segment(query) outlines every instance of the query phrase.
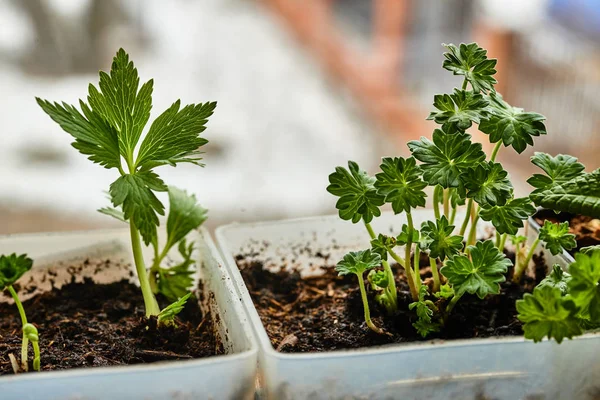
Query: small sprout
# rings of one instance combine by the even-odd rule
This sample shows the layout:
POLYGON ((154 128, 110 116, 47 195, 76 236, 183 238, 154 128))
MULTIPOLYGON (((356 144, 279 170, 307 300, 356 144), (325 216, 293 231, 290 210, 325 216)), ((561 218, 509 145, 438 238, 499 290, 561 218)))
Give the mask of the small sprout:
POLYGON ((454 73, 454 75, 461 75, 465 77, 465 81, 471 83, 474 93, 486 92, 490 91, 495 92, 493 85, 498 82, 493 76, 496 72, 495 68, 497 59, 487 59, 487 50, 480 47, 475 43, 466 44, 462 43, 458 47, 453 44, 444 44, 448 51, 444 56, 443 68, 454 73))
POLYGON ((413 323, 413 326, 422 337, 425 338, 431 333, 439 331, 439 324, 432 322, 433 313, 438 309, 431 300, 426 300, 425 298, 428 294, 426 286, 420 286, 419 296, 419 300, 409 304, 409 310, 415 309, 418 318, 417 322, 413 323))
POLYGON ((524 323, 524 336, 528 339, 532 339, 536 342, 541 341, 544 337, 553 338, 560 344, 564 338, 570 338, 581 334, 582 330, 576 317, 578 309, 573 301, 563 297, 560 289, 548 285, 541 287, 536 287, 532 294, 525 294, 522 300, 518 300, 516 304, 519 319, 524 323))
POLYGON ((375 289, 380 290, 386 289, 390 283, 388 275, 383 271, 379 271, 371 270, 368 275, 368 281, 375 289))
POLYGON ((179 299, 162 310, 161 311, 158 316, 158 322, 166 325, 173 324, 175 318, 183 309, 188 299, 191 297, 192 293, 188 293, 188 294, 179 299))
POLYGON ((527 242, 527 237, 520 235, 510 235, 510 239, 512 244, 516 247, 518 248, 521 245, 527 242))
POLYGON ((539 233, 539 237, 541 241, 545 242, 545 246, 553 255, 557 255, 561 253, 565 250, 569 250, 575 248, 577 245, 574 234, 569 233, 569 223, 567 222, 556 224, 546 220, 539 233))
POLYGON ((341 275, 353 274, 357 276, 359 282, 359 286, 363 303, 365 322, 370 329, 379 334, 383 334, 386 332, 374 325, 370 317, 370 311, 363 276, 364 272, 380 266, 381 264, 381 258, 378 253, 373 253, 370 249, 361 251, 348 253, 343 258, 336 266, 336 271, 341 275))
POLYGON ((443 299, 447 300, 452 298, 455 294, 453 288, 448 284, 443 284, 445 285, 441 285, 439 292, 434 293, 434 296, 439 299, 443 299))
POLYGON ((538 288, 549 286, 554 288, 558 288, 563 296, 568 294, 568 284, 571 279, 571 275, 563 270, 560 265, 557 264, 552 267, 552 272, 537 285, 538 288))
POLYGON ((14 253, 8 256, 0 255, 0 290, 7 289, 13 298, 18 309, 22 323, 21 367, 24 371, 28 371, 28 344, 31 340, 34 350, 34 355, 33 366, 34 370, 39 371, 40 367, 39 335, 36 327, 28 322, 23 306, 19 299, 17 294, 12 285, 18 281, 24 274, 32 268, 33 260, 29 258, 24 254, 18 256, 14 253))
POLYGON ((392 249, 398 245, 396 238, 388 236, 382 234, 378 234, 377 238, 371 240, 372 252, 379 254, 382 259, 386 259, 388 251, 392 249))
POLYGON ((439 258, 442 262, 448 257, 458 254, 463 249, 463 237, 459 235, 452 235, 455 227, 449 224, 449 222, 444 215, 442 217, 434 222, 432 221, 424 221, 421 227, 421 234, 420 247, 424 250, 429 250, 431 258, 439 258))
POLYGON ((401 229, 401 233, 396 237, 396 245, 406 245, 409 241, 409 236, 410 238, 410 242, 413 243, 418 243, 420 239, 420 232, 416 229, 413 228, 411 231, 413 233, 409 235, 409 229, 408 225, 404 224, 403 224, 401 229))

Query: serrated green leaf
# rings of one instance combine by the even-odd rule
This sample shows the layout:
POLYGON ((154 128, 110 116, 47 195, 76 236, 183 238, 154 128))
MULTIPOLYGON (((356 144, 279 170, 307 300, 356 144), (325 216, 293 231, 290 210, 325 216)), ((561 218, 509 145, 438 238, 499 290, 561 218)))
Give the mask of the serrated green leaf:
POLYGON ((516 306, 518 313, 518 317, 524 324, 523 328, 525 338, 532 339, 536 342, 541 341, 544 337, 553 338, 560 344, 564 338, 570 338, 581 334, 582 330, 575 316, 577 309, 572 301, 563 298, 559 289, 549 286, 535 288, 532 295, 528 293, 524 295, 523 299, 516 302, 516 306))
POLYGON ((448 280, 457 295, 460 296, 465 293, 476 294, 481 300, 490 294, 498 294, 500 290, 499 282, 505 282, 505 275, 511 263, 509 259, 495 247, 492 241, 489 240, 484 242, 479 242, 474 246, 469 246, 468 250, 471 255, 471 259, 466 255, 460 255, 450 258, 442 268, 441 272, 448 280))
POLYGON ((533 137, 535 137, 546 134, 546 128, 543 122, 546 118, 540 114, 532 112, 525 112, 522 108, 513 107, 503 100, 501 95, 497 93, 490 93, 489 98, 491 116, 479 124, 479 130, 490 135, 490 142, 495 143, 502 141, 505 147, 512 146, 518 153, 522 153, 528 145, 533 145, 533 137))
POLYGON ((159 292, 165 296, 168 300, 173 301, 184 296, 189 292, 193 284, 195 271, 194 266, 194 261, 192 257, 194 248, 194 243, 187 244, 185 238, 179 242, 178 249, 183 259, 180 263, 172 267, 168 268, 158 267, 157 286, 159 292))
POLYGON ((431 112, 427 119, 432 120, 441 125, 445 126, 445 131, 461 131, 463 132, 471 127, 473 122, 479 124, 481 120, 489 117, 488 106, 488 101, 480 94, 469 91, 455 89, 452 94, 435 95, 433 105, 438 111, 431 112))
POLYGON ((193 104, 185 106, 180 111, 180 100, 177 100, 171 107, 164 112, 153 122, 148 133, 141 144, 136 164, 144 170, 163 165, 175 166, 176 164, 186 162, 202 166, 199 148, 209 142, 204 138, 199 136, 206 128, 206 123, 216 107, 216 102, 209 102, 202 104, 193 104))
POLYGON ((511 242, 514 246, 518 246, 521 244, 526 242, 527 241, 527 237, 520 235, 510 235, 510 238, 511 242))
POLYGON ((42 109, 47 114, 66 132, 76 139, 71 145, 84 155, 89 156, 88 159, 108 169, 113 168, 118 168, 120 165, 120 160, 119 141, 117 131, 105 121, 102 118, 98 113, 91 110, 88 105, 81 101, 80 104, 83 114, 78 111, 74 106, 65 103, 59 104, 36 98, 37 102, 42 109))
POLYGON ((464 186, 467 190, 466 198, 473 198, 475 202, 482 206, 489 206, 504 205, 511 196, 513 188, 508 176, 508 172, 504 170, 501 164, 492 162, 484 162, 470 169, 463 177, 464 186))
POLYGON ((549 286, 554 288, 558 288, 563 296, 568 294, 568 284, 571 279, 571 275, 568 273, 563 271, 560 265, 556 264, 553 267, 552 272, 541 281, 537 286, 538 288, 540 287, 549 286))
POLYGON ((561 253, 565 250, 569 250, 578 246, 574 234, 569 233, 569 223, 567 222, 556 224, 546 220, 539 233, 539 238, 545 243, 545 247, 554 255, 561 253))
POLYGON ((426 285, 421 285, 419 292, 419 297, 418 301, 409 304, 409 310, 415 310, 418 318, 418 321, 412 324, 413 326, 422 337, 426 337, 431 333, 439 331, 439 324, 432 322, 433 310, 435 306, 433 302, 424 298, 428 294, 426 285))
POLYGON ((454 291, 451 286, 447 284, 444 284, 440 286, 440 291, 435 293, 434 294, 435 297, 439 299, 440 298, 445 299, 447 300, 451 298, 455 295, 454 291))
POLYGON ((15 252, 7 256, 5 255, 0 255, 0 291, 4 290, 8 286, 12 285, 20 279, 26 272, 30 270, 34 261, 25 254, 17 255, 15 252))
POLYGON ((416 165, 416 160, 412 157, 405 159, 401 157, 389 158, 383 158, 380 167, 382 171, 375 176, 376 178, 374 185, 380 195, 384 196, 386 202, 391 203, 394 213, 410 212, 410 210, 420 206, 424 207, 426 203, 426 195, 423 189, 428 185, 421 178, 421 171, 420 167, 416 165))
POLYGON ((581 308, 585 314, 589 314, 591 321, 600 321, 600 252, 594 252, 590 254, 576 254, 574 263, 569 266, 569 270, 572 278, 568 284, 569 292, 577 306, 581 308))
POLYGON ((197 203, 196 196, 178 188, 171 186, 168 188, 169 196, 169 213, 167 221, 167 251, 174 245, 186 237, 188 233, 197 228, 207 219, 207 210, 197 203))
POLYGON ((160 312, 158 316, 158 322, 161 324, 172 324, 176 315, 180 313, 183 309, 188 299, 191 297, 192 293, 188 293, 188 294, 182 297, 162 310, 160 312))
POLYGON ((433 133, 433 142, 423 137, 418 141, 412 141, 407 144, 409 148, 416 159, 422 162, 423 177, 431 186, 439 185, 445 188, 457 188, 462 186, 461 175, 465 174, 469 168, 481 162, 485 159, 485 154, 480 143, 472 143, 470 134, 463 133, 449 134, 437 129, 433 133))
POLYGON ((408 227, 408 225, 404 224, 403 224, 401 229, 401 233, 396 237, 396 245, 406 245, 408 242, 408 238, 411 237, 411 243, 418 243, 420 239, 420 234, 418 229, 413 228, 412 231, 412 235, 409 236, 408 227))
POLYGON ((496 72, 495 68, 497 61, 496 59, 488 59, 486 50, 480 47, 475 43, 468 44, 462 43, 458 47, 452 44, 444 44, 448 51, 444 56, 443 68, 452 72, 456 75, 463 75, 471 84, 475 93, 490 91, 494 91, 493 85, 497 83, 496 79, 493 76, 496 72))
POLYGON ((531 158, 531 162, 544 171, 547 175, 535 174, 526 181, 538 191, 548 189, 554 185, 566 182, 580 175, 586 167, 578 161, 577 158, 567 155, 559 154, 555 158, 545 153, 536 152, 531 158))
POLYGON ((457 254, 463 249, 463 237, 458 235, 452 235, 455 227, 449 224, 447 217, 443 216, 434 222, 432 221, 426 221, 422 223, 421 230, 421 234, 420 247, 425 250, 429 250, 431 258, 438 258, 442 261, 446 258, 457 254))
POLYGON ((600 168, 590 173, 583 174, 565 182, 555 183, 543 190, 536 190, 530 194, 530 198, 536 205, 558 211, 585 215, 596 218, 600 218, 600 168))
POLYGON ((388 251, 394 248, 397 244, 396 238, 388 236, 381 234, 379 234, 377 238, 371 240, 372 252, 379 254, 382 259, 386 259, 388 251))
POLYGON ((499 206, 483 207, 479 213, 482 219, 486 221, 491 221, 497 232, 501 234, 507 233, 513 235, 517 233, 519 229, 524 226, 524 221, 534 214, 536 210, 531 204, 529 198, 510 199, 505 205, 499 206))
POLYGON ((152 191, 166 191, 167 187, 161 179, 155 173, 148 171, 132 174, 124 174, 111 184, 110 189, 111 201, 115 207, 122 207, 124 219, 133 221, 140 233, 146 245, 152 242, 156 236, 156 228, 159 224, 159 222, 157 214, 164 215, 164 206, 152 191))
POLYGON ((361 276, 366 271, 381 266, 381 258, 378 253, 373 253, 370 249, 356 252, 350 252, 345 255, 341 261, 337 264, 335 268, 339 275, 355 274, 361 276))
POLYGON ((372 221, 373 217, 382 215, 379 207, 384 204, 384 196, 378 194, 374 185, 375 181, 375 177, 370 177, 365 171, 361 170, 356 162, 348 161, 348 170, 342 167, 336 167, 336 171, 328 176, 330 184, 327 188, 327 191, 336 196, 340 197, 336 204, 340 217, 344 220, 350 220, 354 223, 358 222, 362 219, 368 223, 372 221))
POLYGON ((124 216, 124 214, 121 210, 111 207, 104 207, 97 210, 97 211, 101 213, 112 217, 122 222, 127 222, 124 216))

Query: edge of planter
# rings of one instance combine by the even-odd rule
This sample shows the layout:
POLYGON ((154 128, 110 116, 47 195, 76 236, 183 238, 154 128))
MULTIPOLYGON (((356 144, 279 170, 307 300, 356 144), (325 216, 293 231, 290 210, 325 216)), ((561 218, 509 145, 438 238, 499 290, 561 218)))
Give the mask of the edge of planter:
MULTIPOLYGON (((195 369, 224 369, 225 365, 236 364, 254 365, 254 374, 248 382, 254 388, 258 350, 258 345, 232 279, 211 236, 206 228, 202 227, 191 234, 199 236, 196 241, 199 245, 200 258, 198 262, 197 275, 200 279, 201 269, 206 268, 205 256, 212 257, 221 277, 212 281, 220 281, 229 294, 232 309, 240 324, 247 343, 247 348, 233 353, 192 360, 168 361, 146 364, 141 364, 59 370, 0 377, 0 392, 10 384, 25 383, 34 381, 49 384, 47 386, 60 388, 74 378, 102 379, 107 377, 117 384, 117 380, 124 377, 128 380, 140 376, 156 373, 153 377, 166 381, 179 378, 185 382, 192 382, 189 372, 195 369), (208 250, 208 255, 201 251, 204 247, 208 250)), ((16 252, 27 252, 27 246, 17 242, 43 239, 64 240, 70 238, 77 242, 77 238, 88 235, 105 236, 107 240, 124 233, 124 229, 103 229, 93 230, 39 233, 30 234, 26 233, 0 235, 0 243, 7 241, 17 241, 16 252)), ((132 386, 143 382, 139 381, 128 383, 129 389, 123 388, 114 399, 154 398, 146 391, 132 386)), ((72 250, 61 251, 44 257, 45 264, 68 256, 72 251, 83 252, 87 248, 102 252, 94 246, 74 246, 72 250)), ((88 392, 75 392, 74 398, 93 399, 88 392)), ((190 395, 182 388, 181 393, 172 392, 173 397, 190 395)), ((21 392, 20 398, 30 398, 28 392, 21 392)), ((239 387, 240 392, 249 393, 248 388, 239 387)), ((242 398, 245 394, 234 394, 233 399, 242 398)), ((46 399, 54 398, 53 394, 45 392, 46 399)), ((32 399, 40 399, 39 392, 35 395, 30 395, 32 399)), ((163 394, 157 393, 158 398, 164 398, 163 394)), ((101 398, 108 393, 99 393, 101 398)), ((239 376, 235 378, 250 378, 239 376)), ((104 381, 95 383, 108 383, 104 381)), ((143 381, 144 377, 138 378, 143 381)), ((220 399, 225 397, 214 397, 220 399)))

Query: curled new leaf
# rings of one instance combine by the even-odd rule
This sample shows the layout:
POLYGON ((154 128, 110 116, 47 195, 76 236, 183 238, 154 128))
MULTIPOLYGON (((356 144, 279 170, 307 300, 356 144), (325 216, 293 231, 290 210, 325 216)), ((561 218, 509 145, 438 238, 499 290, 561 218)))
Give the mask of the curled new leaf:
POLYGON ((373 253, 370 249, 356 252, 350 252, 345 255, 341 261, 337 264, 335 268, 339 275, 355 274, 361 276, 366 271, 381 266, 381 258, 378 253, 373 253))
POLYGON ((385 271, 379 271, 371 270, 368 275, 368 279, 371 285, 376 289, 384 289, 388 287, 390 283, 389 276, 385 271))
POLYGON ((501 95, 497 93, 490 93, 489 97, 491 116, 479 124, 479 129, 483 132, 490 135, 490 141, 494 143, 502 141, 505 147, 512 146, 518 153, 522 153, 528 145, 533 145, 533 137, 535 137, 546 134, 546 128, 543 122, 546 118, 541 114, 530 112, 525 112, 522 108, 513 107, 503 100, 501 95))
POLYGON ((393 209, 396 214, 406 211, 407 212, 419 206, 424 207, 426 202, 426 195, 423 190, 427 185, 421 178, 421 171, 420 167, 416 165, 416 160, 412 157, 405 159, 401 157, 389 158, 383 158, 380 168, 382 172, 376 174, 376 180, 374 185, 380 195, 384 196, 386 202, 391 203, 393 209))
POLYGON ((479 93, 479 92, 494 91, 493 85, 497 83, 496 79, 493 76, 496 72, 495 68, 497 61, 496 59, 488 59, 486 50, 480 47, 475 43, 466 44, 462 42, 458 47, 453 44, 444 44, 448 51, 444 56, 443 68, 452 72, 456 75, 462 75, 472 86, 474 92, 479 93))
POLYGON ((473 198, 475 202, 482 206, 489 206, 504 205, 511 196, 513 187, 508 177, 508 172, 504 170, 501 164, 492 162, 484 162, 471 169, 468 173, 463 176, 464 185, 467 190, 467 198, 473 198))
POLYGON ((421 227, 421 234, 420 247, 423 249, 429 249, 431 258, 439 258, 443 261, 446 257, 450 257, 457 254, 462 250, 463 244, 463 237, 458 235, 452 235, 455 227, 449 224, 447 217, 443 216, 434 222, 432 221, 424 221, 421 227))
POLYGON ((478 124, 489 116, 487 99, 480 94, 469 91, 454 89, 453 94, 434 95, 434 105, 437 110, 430 113, 428 120, 433 120, 437 123, 443 125, 445 130, 449 132, 457 130, 463 132, 472 126, 473 121, 478 124))
POLYGON ((480 212, 481 218, 486 221, 491 221, 498 233, 502 234, 507 233, 513 235, 517 233, 519 228, 523 228, 525 219, 526 220, 535 213, 535 208, 531 204, 529 198, 521 198, 517 199, 512 199, 500 206, 483 207, 480 212))
POLYGON ((499 283, 504 282, 506 273, 511 262, 507 257, 494 246, 493 242, 488 240, 484 242, 479 242, 474 246, 469 246, 468 250, 471 255, 471 259, 466 255, 460 255, 450 258, 440 272, 446 277, 457 295, 460 296, 465 293, 475 294, 481 299, 485 298, 488 294, 498 294, 500 290, 499 283))
POLYGON ((559 288, 549 286, 535 287, 533 294, 525 294, 522 300, 516 301, 516 306, 518 313, 518 317, 524 324, 523 330, 525 338, 532 339, 536 342, 541 341, 544 337, 553 338, 560 344, 564 338, 571 338, 582 333, 581 328, 576 318, 577 308, 573 302, 563 297, 559 288))
POLYGON ((361 170, 356 162, 348 161, 348 170, 342 167, 337 167, 335 172, 328 176, 330 184, 327 188, 327 191, 336 196, 340 197, 336 204, 339 211, 340 218, 356 223, 363 219, 366 223, 371 222, 374 216, 380 216, 381 214, 379 207, 384 204, 384 196, 378 194, 374 186, 375 178, 369 176, 365 171, 361 170))
POLYGON ((481 162, 485 159, 485 154, 480 143, 472 143, 470 134, 463 133, 450 134, 437 129, 433 132, 432 141, 423 137, 418 141, 412 141, 407 144, 409 148, 416 159, 422 162, 423 177, 431 186, 439 185, 445 188, 457 188, 462 186, 461 176, 471 167, 481 162))
POLYGON ((24 274, 32 268, 33 260, 29 258, 24 254, 18 256, 14 253, 8 256, 4 255, 0 255, 0 291, 13 284, 24 274))
POLYGON ((545 247, 554 255, 561 253, 565 250, 569 250, 578 246, 574 234, 569 233, 569 223, 567 222, 556 224, 546 220, 539 233, 539 238, 545 243, 545 247))

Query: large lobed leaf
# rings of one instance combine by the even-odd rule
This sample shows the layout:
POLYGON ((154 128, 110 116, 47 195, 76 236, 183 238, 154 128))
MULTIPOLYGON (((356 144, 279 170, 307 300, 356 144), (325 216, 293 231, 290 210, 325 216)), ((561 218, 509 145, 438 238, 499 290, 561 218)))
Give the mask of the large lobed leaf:
POLYGON ((383 158, 380 167, 382 171, 376 175, 376 180, 374 185, 380 195, 384 196, 386 202, 391 203, 393 209, 396 214, 406 211, 407 212, 419 206, 424 207, 426 203, 426 195, 423 190, 428 184, 421 179, 421 171, 420 167, 416 165, 416 160, 412 157, 406 159, 401 157, 389 158, 383 158))
POLYGON ((423 137, 418 141, 412 141, 407 144, 409 148, 416 159, 422 162, 423 177, 431 186, 439 185, 445 188, 457 188, 462 187, 462 175, 471 167, 485 160, 485 154, 480 143, 471 143, 471 135, 464 133, 460 133, 450 134, 437 129, 433 132, 432 141, 423 137))
POLYGON ((456 75, 462 75, 472 86, 474 93, 490 91, 494 91, 493 85, 497 83, 496 79, 493 76, 496 72, 495 68, 497 61, 496 59, 488 59, 486 50, 480 47, 475 43, 466 44, 462 42, 458 47, 453 44, 443 44, 449 50, 444 55, 445 59, 442 66, 456 75))
POLYGON ((431 112, 427 119, 432 120, 439 124, 443 125, 443 129, 447 131, 464 131, 471 127, 473 122, 478 124, 489 116, 488 106, 488 102, 486 98, 480 94, 469 91, 454 89, 453 93, 449 95, 447 94, 435 95, 433 105, 438 111, 431 112))
POLYGON ((384 196, 378 193, 374 185, 376 179, 370 176, 364 171, 360 169, 357 163, 350 161, 348 163, 348 170, 342 167, 336 167, 335 172, 329 175, 329 180, 330 184, 327 188, 327 191, 336 196, 340 197, 336 204, 339 211, 339 216, 344 220, 350 220, 354 223, 359 222, 362 218, 366 223, 371 222, 374 216, 380 216, 381 214, 379 207, 384 204, 384 196))
POLYGON ((530 198, 519 198, 508 200, 505 205, 484 207, 481 209, 479 214, 484 221, 491 221, 497 232, 501 234, 508 233, 506 234, 515 235, 524 225, 524 221, 526 220, 535 213, 535 207, 531 203, 530 198))
POLYGON ((460 296, 465 293, 476 294, 481 300, 490 294, 498 294, 500 290, 499 282, 505 282, 505 275, 511 262, 506 256, 495 247, 492 241, 488 240, 489 241, 479 242, 474 246, 469 246, 468 250, 471 256, 471 260, 467 255, 460 255, 450 258, 440 272, 446 277, 457 295, 460 296))
POLYGON ((531 158, 532 163, 543 170, 547 175, 535 174, 526 181, 535 188, 535 192, 549 189, 555 185, 563 183, 579 176, 585 170, 585 166, 579 162, 577 158, 567 155, 559 154, 555 158, 546 153, 536 152, 531 158))
POLYGON ((381 265, 381 256, 369 249, 356 252, 350 252, 345 255, 341 261, 339 261, 335 268, 339 275, 355 274, 361 277, 365 271, 375 268, 381 265))
POLYGON ((484 162, 475 167, 470 169, 462 178, 467 192, 466 197, 471 198, 481 206, 489 206, 504 205, 510 199, 513 188, 508 176, 508 172, 504 170, 501 164, 492 162, 484 162))
POLYGON ((488 97, 490 106, 491 116, 479 124, 479 130, 490 135, 490 141, 494 143, 502 141, 505 147, 512 146, 518 153, 522 153, 528 145, 533 145, 533 137, 535 137, 546 134, 546 128, 543 122, 546 118, 541 114, 530 112, 525 112, 522 108, 513 107, 502 99, 501 95, 497 93, 490 93, 488 97))

